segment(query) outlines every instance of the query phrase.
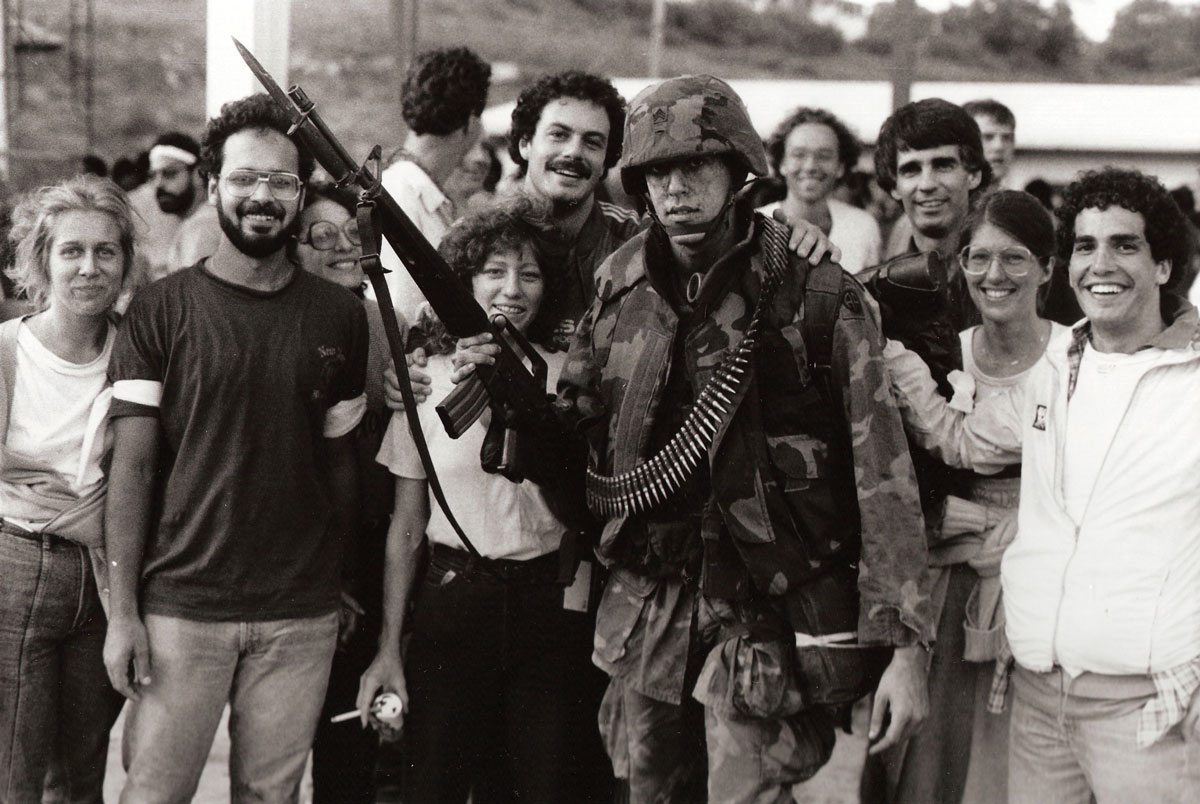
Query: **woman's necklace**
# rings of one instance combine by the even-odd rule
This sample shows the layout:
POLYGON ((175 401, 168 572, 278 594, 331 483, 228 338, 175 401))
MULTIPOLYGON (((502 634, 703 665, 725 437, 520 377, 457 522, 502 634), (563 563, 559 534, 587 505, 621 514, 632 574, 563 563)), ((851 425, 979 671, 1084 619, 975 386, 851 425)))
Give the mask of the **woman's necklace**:
POLYGON ((1026 362, 1035 362, 1045 350, 1045 344, 1049 336, 1049 328, 1039 326, 1036 338, 1032 344, 1032 350, 1028 349, 1019 351, 1016 357, 1002 356, 993 349, 988 339, 986 329, 981 327, 980 336, 977 340, 979 357, 983 358, 980 362, 988 366, 1006 370, 1010 370, 1026 362))

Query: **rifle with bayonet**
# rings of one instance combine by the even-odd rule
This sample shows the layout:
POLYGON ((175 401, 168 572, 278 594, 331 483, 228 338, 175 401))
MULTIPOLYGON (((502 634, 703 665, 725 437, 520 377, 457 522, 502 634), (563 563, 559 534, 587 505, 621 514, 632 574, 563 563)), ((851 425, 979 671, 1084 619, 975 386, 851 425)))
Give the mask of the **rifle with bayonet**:
MULTIPOLYGON (((500 350, 492 366, 476 366, 474 375, 458 385, 436 408, 440 418, 451 438, 460 437, 489 406, 507 423, 526 429, 543 424, 554 415, 546 390, 544 361, 501 315, 490 320, 472 295, 385 189, 366 164, 358 165, 324 123, 304 90, 294 85, 285 93, 249 51, 234 38, 239 53, 273 99, 292 117, 292 135, 306 148, 339 186, 358 185, 365 200, 374 202, 378 226, 449 333, 459 339, 489 331, 500 350), (525 358, 535 366, 533 372, 525 366, 525 358)), ((383 275, 387 272, 376 260, 363 263, 382 308, 392 306, 383 275)), ((402 363, 403 347, 397 330, 394 344, 392 332, 387 333, 397 367, 402 363)), ((502 471, 514 481, 519 467, 504 467, 502 471)), ((388 309, 383 321, 394 321, 394 313, 388 309)))
POLYGON ((292 120, 289 135, 310 152, 338 186, 355 185, 361 190, 357 213, 363 252, 360 262, 375 291, 414 441, 432 493, 473 559, 481 556, 456 521, 445 499, 416 416, 416 403, 408 376, 404 346, 379 256, 380 234, 388 240, 425 297, 450 334, 460 339, 488 332, 500 350, 492 366, 477 365, 472 376, 458 385, 436 408, 449 436, 459 438, 489 406, 494 412, 481 455, 482 467, 519 483, 527 476, 548 491, 548 500, 564 522, 577 521, 586 508, 582 501, 582 440, 557 437, 562 433, 546 385, 546 364, 516 328, 501 315, 490 319, 471 293, 383 187, 378 174, 379 146, 360 167, 323 122, 304 90, 294 85, 285 93, 253 55, 235 38, 233 44, 273 100, 292 120))

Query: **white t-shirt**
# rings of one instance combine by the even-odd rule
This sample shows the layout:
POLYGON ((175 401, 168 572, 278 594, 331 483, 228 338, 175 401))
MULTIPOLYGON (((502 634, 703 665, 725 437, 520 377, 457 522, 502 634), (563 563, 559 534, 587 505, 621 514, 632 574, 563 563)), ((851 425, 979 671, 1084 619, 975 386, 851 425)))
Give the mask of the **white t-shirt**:
POLYGON ((1089 343, 1085 345, 1074 391, 1068 403, 1064 457, 1064 494, 1067 514, 1078 524, 1082 519, 1104 460, 1146 364, 1161 358, 1161 349, 1149 348, 1132 354, 1096 352, 1089 343))
POLYGON ((15 383, 4 450, 4 468, 0 488, 0 513, 23 527, 37 529, 60 511, 49 507, 48 499, 40 506, 41 495, 29 492, 45 485, 68 487, 82 498, 103 480, 99 462, 106 448, 106 420, 111 394, 105 378, 116 330, 111 326, 101 355, 86 364, 74 364, 55 355, 40 342, 26 324, 21 324, 17 335, 15 383))
MULTIPOLYGON (((516 484, 499 475, 485 472, 480 466, 480 451, 490 417, 489 410, 459 439, 450 439, 434 409, 454 386, 449 379, 453 369, 449 354, 431 357, 426 369, 432 378, 430 397, 417 408, 419 420, 448 502, 454 515, 470 540, 485 557, 524 560, 535 558, 558 549, 563 533, 568 529, 550 512, 541 489, 529 480, 516 484)), ((376 459, 398 477, 425 480, 425 475, 403 412, 395 412, 389 424, 376 459)), ((429 542, 465 550, 437 502, 429 495, 430 517, 426 532, 429 542)), ((546 353, 539 350, 548 365, 548 387, 555 387, 566 353, 546 353)))
MULTIPOLYGON (((828 198, 827 202, 832 222, 828 237, 842 252, 840 264, 848 273, 856 274, 881 262, 882 239, 878 223, 870 213, 834 198, 828 198)), ((782 203, 776 202, 761 207, 757 211, 769 217, 782 203)))
MULTIPOLYGON (((382 172, 381 179, 383 186, 426 239, 436 249, 455 218, 453 205, 438 186, 418 164, 402 157, 382 172)), ((384 237, 381 252, 381 263, 389 270, 386 279, 395 310, 408 322, 419 321, 418 309, 425 299, 389 242, 384 237)), ((373 288, 368 284, 367 297, 375 299, 373 288)))

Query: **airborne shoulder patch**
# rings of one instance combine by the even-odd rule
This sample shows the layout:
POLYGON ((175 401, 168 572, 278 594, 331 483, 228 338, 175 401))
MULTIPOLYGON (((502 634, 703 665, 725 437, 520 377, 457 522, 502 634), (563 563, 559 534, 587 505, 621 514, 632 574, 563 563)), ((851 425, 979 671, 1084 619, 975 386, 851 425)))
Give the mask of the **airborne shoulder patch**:
POLYGON ((852 290, 847 290, 842 293, 841 302, 841 306, 850 317, 863 317, 863 304, 857 293, 852 290))

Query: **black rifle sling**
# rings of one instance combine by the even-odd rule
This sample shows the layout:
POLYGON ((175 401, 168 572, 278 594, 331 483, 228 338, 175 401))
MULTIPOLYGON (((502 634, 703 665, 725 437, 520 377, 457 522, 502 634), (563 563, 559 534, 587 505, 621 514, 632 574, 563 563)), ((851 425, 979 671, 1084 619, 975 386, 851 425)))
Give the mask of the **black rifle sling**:
POLYGON ((842 284, 842 269, 838 264, 826 260, 816 266, 809 268, 805 281, 804 308, 802 330, 810 373, 824 385, 828 385, 830 379, 834 330, 841 302, 842 284))
POLYGON ((404 403, 407 422, 431 491, 447 520, 471 557, 468 565, 468 575, 482 556, 464 532, 450 509, 430 455, 417 413, 417 405, 394 308, 386 282, 385 271, 379 259, 382 234, 375 220, 378 213, 374 201, 364 192, 357 206, 356 214, 362 251, 360 262, 365 273, 372 282, 387 336, 404 403))

